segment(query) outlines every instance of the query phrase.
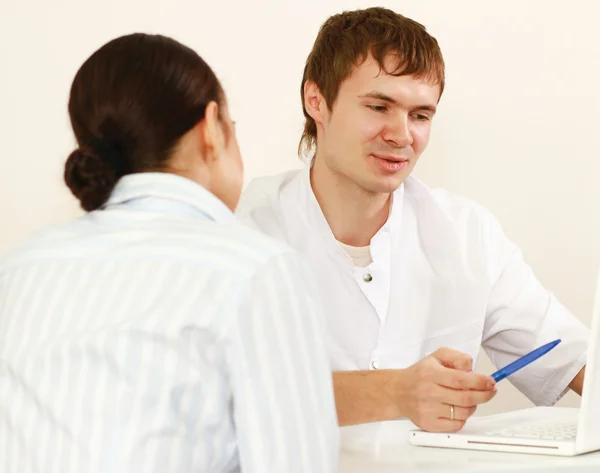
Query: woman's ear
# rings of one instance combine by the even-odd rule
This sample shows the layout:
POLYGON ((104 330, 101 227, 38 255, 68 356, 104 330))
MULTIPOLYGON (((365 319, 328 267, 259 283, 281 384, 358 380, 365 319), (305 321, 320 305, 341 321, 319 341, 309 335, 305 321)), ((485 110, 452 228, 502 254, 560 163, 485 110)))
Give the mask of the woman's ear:
POLYGON ((199 126, 201 154, 207 162, 213 161, 219 157, 222 138, 221 133, 219 117, 219 105, 214 101, 210 101, 205 110, 205 114, 204 119, 197 125, 199 126))

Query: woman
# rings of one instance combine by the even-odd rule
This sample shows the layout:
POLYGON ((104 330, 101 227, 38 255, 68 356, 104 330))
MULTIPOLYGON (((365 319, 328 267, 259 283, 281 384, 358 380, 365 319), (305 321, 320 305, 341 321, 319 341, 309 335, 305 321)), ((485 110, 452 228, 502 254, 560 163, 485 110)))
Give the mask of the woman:
POLYGON ((39 472, 328 472, 336 470, 337 431, 329 370, 321 337, 316 292, 304 267, 289 249, 236 223, 232 214, 242 187, 242 163, 224 92, 210 67, 194 51, 164 36, 135 34, 115 39, 99 49, 80 67, 70 91, 69 112, 78 147, 66 160, 65 181, 88 214, 72 222, 44 231, 7 256, 0 268, 0 471, 39 472))

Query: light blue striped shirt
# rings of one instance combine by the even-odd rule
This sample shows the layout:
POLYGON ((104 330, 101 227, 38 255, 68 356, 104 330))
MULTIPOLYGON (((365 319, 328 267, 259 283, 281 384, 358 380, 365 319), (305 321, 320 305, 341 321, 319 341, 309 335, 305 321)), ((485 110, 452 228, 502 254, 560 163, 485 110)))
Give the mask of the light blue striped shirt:
POLYGON ((328 358, 323 343, 317 288, 305 266, 289 248, 238 223, 223 202, 192 181, 172 174, 150 173, 122 177, 105 208, 39 234, 5 257, 0 268, 0 473, 164 472, 327 473, 337 469, 338 433, 328 358))

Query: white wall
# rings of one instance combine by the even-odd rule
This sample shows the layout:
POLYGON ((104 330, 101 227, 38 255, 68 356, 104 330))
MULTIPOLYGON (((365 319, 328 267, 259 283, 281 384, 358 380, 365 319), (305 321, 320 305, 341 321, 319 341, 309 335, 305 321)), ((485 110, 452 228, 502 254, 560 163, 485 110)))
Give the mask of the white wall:
MULTIPOLYGON (((599 179, 600 37, 597 26, 600 4, 592 0, 550 1, 543 0, 491 2, 482 0, 365 2, 351 1, 213 0, 110 0, 96 1, 66 0, 22 2, 2 0, 0 23, 0 252, 9 248, 37 228, 75 216, 80 212, 61 179, 63 161, 74 146, 66 111, 69 85, 79 65, 100 45, 118 35, 135 31, 158 32, 170 35, 196 49, 214 67, 228 92, 246 164, 247 179, 301 165, 294 154, 302 125, 299 88, 304 61, 320 25, 328 15, 344 10, 381 3, 424 23, 439 40, 447 62, 447 86, 434 127, 432 141, 416 172, 426 182, 450 188, 486 204, 501 220, 508 234, 519 244, 541 280, 577 315, 588 324, 592 307, 595 273, 600 257, 599 179)), ((527 402, 506 383, 495 401, 479 411, 489 412, 526 406, 527 402)), ((485 359, 478 368, 488 373, 492 369, 485 359)), ((577 401, 572 395, 563 402, 574 406, 577 401)))

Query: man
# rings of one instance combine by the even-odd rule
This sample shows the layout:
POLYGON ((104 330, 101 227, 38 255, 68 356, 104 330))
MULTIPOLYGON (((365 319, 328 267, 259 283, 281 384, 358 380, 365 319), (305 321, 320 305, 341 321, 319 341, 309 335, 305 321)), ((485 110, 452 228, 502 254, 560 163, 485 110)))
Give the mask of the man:
POLYGON ((482 345, 495 364, 502 367, 546 342, 562 337, 563 342, 547 356, 512 376, 510 381, 537 405, 552 405, 570 388, 581 394, 587 343, 587 329, 538 283, 515 245, 507 239, 494 217, 479 205, 450 193, 430 189, 409 174, 428 144, 431 126, 444 86, 444 62, 436 40, 420 24, 384 8, 372 8, 335 15, 324 23, 306 63, 301 92, 306 123, 299 151, 311 158, 307 169, 252 181, 244 194, 237 215, 302 252, 313 266, 325 305, 339 425, 349 425, 407 417, 423 429, 434 431, 458 431, 479 405, 495 395, 493 379, 472 373, 472 362, 482 345))

